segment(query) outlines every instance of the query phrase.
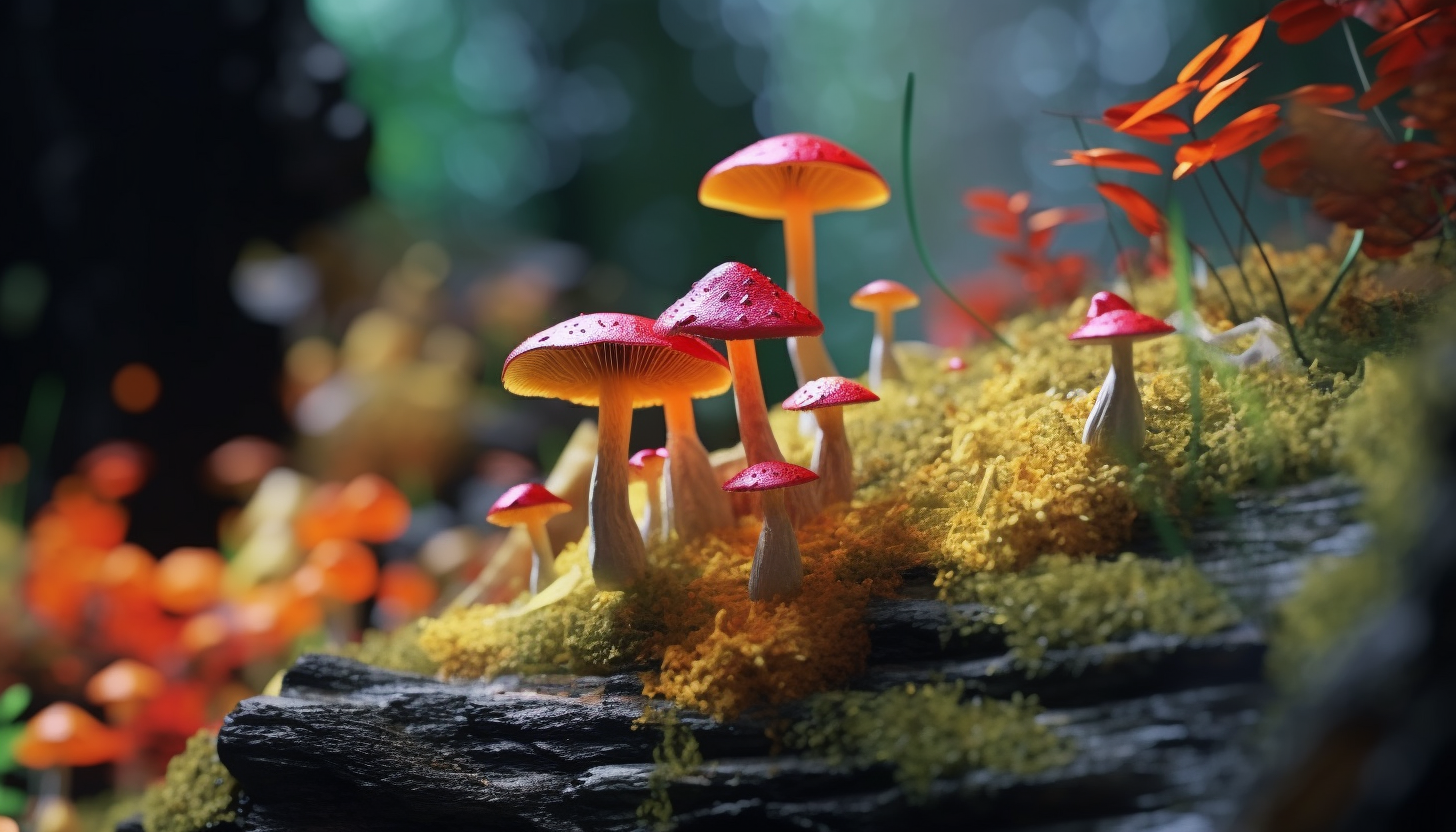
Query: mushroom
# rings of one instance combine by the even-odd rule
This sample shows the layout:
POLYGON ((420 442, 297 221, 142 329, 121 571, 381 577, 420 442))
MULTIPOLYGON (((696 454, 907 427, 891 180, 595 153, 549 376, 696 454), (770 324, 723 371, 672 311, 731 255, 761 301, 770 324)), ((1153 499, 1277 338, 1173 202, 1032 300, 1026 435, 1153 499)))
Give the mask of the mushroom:
POLYGON ((903 374, 894 355, 894 316, 896 312, 918 307, 920 300, 919 296, 907 287, 895 281, 882 279, 871 282, 854 293, 849 301, 853 307, 875 313, 875 333, 871 346, 868 379, 870 388, 879 390, 884 379, 903 380, 903 374))
MULTIPOLYGON (((789 290, 811 314, 817 314, 813 215, 844 210, 866 210, 886 203, 891 191, 881 176, 864 159, 828 139, 804 133, 791 133, 764 139, 738 151, 711 168, 699 185, 700 204, 757 218, 783 220, 789 290)), ((798 383, 837 373, 817 333, 794 337, 788 344, 798 383)))
POLYGON ((546 523, 553 517, 571 510, 572 506, 539 483, 524 483, 512 487, 498 498, 487 514, 488 523, 507 528, 519 525, 525 526, 530 538, 534 556, 531 573, 530 588, 533 594, 539 592, 556 579, 554 549, 546 530, 546 523))
MULTIPOLYGON (((105 707, 108 721, 116 728, 125 729, 134 722, 146 703, 160 694, 166 681, 161 673, 153 668, 132 659, 124 658, 115 661, 93 675, 86 685, 85 692, 88 702, 105 707)), ((137 759, 134 747, 116 761, 116 788, 123 793, 136 794, 145 787, 145 772, 137 759)))
POLYGON ((226 563, 219 553, 211 549, 196 547, 184 547, 173 550, 159 561, 155 570, 153 585, 156 601, 167 612, 183 615, 194 613, 211 606, 219 600, 226 563))
MULTIPOLYGON (((705 388, 700 391, 684 391, 664 396, 663 407, 666 424, 666 445, 667 457, 663 475, 664 489, 664 516, 670 528, 683 540, 691 540, 705 533, 733 526, 734 516, 731 501, 720 488, 721 478, 716 475, 708 453, 697 435, 692 400, 693 396, 704 397, 719 394, 726 391, 726 386, 705 388)), ((732 383, 730 374, 726 383, 732 383)))
MULTIPOLYGON (((727 262, 713 269, 656 320, 656 330, 666 335, 686 334, 726 341, 740 434, 749 466, 762 462, 783 462, 783 456, 770 427, 756 356, 755 340, 818 335, 824 327, 815 314, 757 270, 739 262, 727 262)), ((802 497, 790 500, 790 514, 798 521, 812 515, 813 503, 802 497)))
POLYGON ((353 539, 333 538, 319 543, 310 550, 303 565, 291 579, 292 587, 305 599, 318 599, 322 602, 331 643, 344 645, 354 640, 359 631, 358 609, 354 606, 371 597, 377 589, 379 574, 378 560, 370 548, 353 539))
POLYGON ((599 439, 588 504, 590 558, 594 580, 600 589, 625 589, 645 573, 646 551, 628 503, 628 444, 633 408, 658 405, 669 391, 706 386, 708 379, 724 380, 723 358, 704 342, 687 336, 666 337, 654 333, 652 320, 622 313, 595 313, 568 320, 528 338, 507 356, 501 377, 506 390, 520 395, 550 397, 599 407, 599 439))
POLYGON ((797 591, 802 581, 802 561, 792 521, 789 515, 783 490, 815 481, 819 476, 808 469, 781 461, 765 461, 750 466, 726 482, 721 488, 730 492, 758 492, 761 498, 764 520, 755 553, 749 580, 749 600, 761 601, 782 595, 790 595, 797 591))
POLYGON ((661 497, 661 478, 668 453, 666 448, 642 449, 629 459, 631 478, 645 484, 647 496, 647 505, 639 528, 645 545, 653 545, 667 540, 669 530, 663 520, 664 515, 661 497))
POLYGON ((66 702, 55 702, 40 711, 27 722, 20 737, 12 747, 13 759, 24 767, 43 772, 40 798, 66 797, 69 791, 69 776, 71 767, 95 765, 117 759, 126 750, 123 738, 76 705, 66 702))
POLYGON ((833 376, 814 380, 803 386, 783 403, 784 409, 790 411, 812 411, 820 427, 810 467, 821 479, 818 489, 822 503, 829 505, 852 501, 854 490, 852 451, 845 432, 842 408, 849 405, 878 401, 879 397, 869 389, 847 378, 833 376))
POLYGON ((1083 443, 1122 457, 1134 457, 1141 451, 1146 434, 1143 410, 1132 364, 1132 343, 1174 333, 1174 328, 1163 321, 1137 312, 1119 295, 1103 291, 1093 296, 1083 325, 1068 336, 1069 340, 1085 344, 1106 344, 1112 347, 1112 366, 1099 392, 1083 433, 1083 443))

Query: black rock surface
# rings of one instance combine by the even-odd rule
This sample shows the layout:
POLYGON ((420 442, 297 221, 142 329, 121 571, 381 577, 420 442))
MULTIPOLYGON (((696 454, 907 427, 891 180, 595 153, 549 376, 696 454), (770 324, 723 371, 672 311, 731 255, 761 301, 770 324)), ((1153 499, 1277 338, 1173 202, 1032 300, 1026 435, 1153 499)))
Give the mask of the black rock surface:
MULTIPOLYGON (((1352 516, 1358 497, 1349 483, 1333 479, 1243 498, 1231 514, 1198 521, 1189 540, 1192 556, 1248 608, 1247 622, 1202 639, 1140 634, 1093 648, 1051 651, 1034 677, 1017 668, 994 633, 942 641, 952 611, 926 596, 925 575, 910 580, 903 599, 879 602, 869 611, 873 644, 869 668, 852 686, 869 691, 943 679, 964 681, 970 691, 996 697, 1035 693, 1048 709, 1041 719, 1077 744, 1077 758, 1069 765, 1029 777, 981 771, 935 783, 929 801, 912 805, 887 767, 851 770, 775 751, 765 733, 769 716, 793 718, 798 706, 724 725, 694 714, 683 715, 708 761, 702 770, 671 785, 678 828, 871 830, 895 828, 1093 830, 1211 827, 1230 818, 1253 769, 1249 738, 1271 693, 1261 678, 1265 644, 1261 622, 1271 602, 1290 590, 1304 560, 1316 554, 1349 554, 1365 543, 1365 533, 1352 516)), ((647 703, 637 676, 504 678, 489 682, 455 683, 381 670, 336 657, 305 655, 286 675, 281 696, 249 698, 229 716, 219 736, 219 755, 249 795, 243 828, 274 831, 458 829, 614 830, 637 827, 636 810, 647 794, 657 729, 633 730, 647 703)))

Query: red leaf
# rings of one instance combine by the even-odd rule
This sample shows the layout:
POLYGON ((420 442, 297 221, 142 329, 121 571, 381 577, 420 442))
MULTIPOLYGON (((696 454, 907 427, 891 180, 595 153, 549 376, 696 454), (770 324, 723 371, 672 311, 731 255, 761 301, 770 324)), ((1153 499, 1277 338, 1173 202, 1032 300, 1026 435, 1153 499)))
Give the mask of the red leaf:
POLYGON ((968 209, 997 212, 1003 212, 1007 211, 1008 194, 1003 190, 994 188, 974 188, 966 191, 963 197, 963 203, 968 209))
POLYGON ((1062 225, 1088 221, 1098 218, 1100 212, 1093 208, 1081 206, 1068 206, 1043 210, 1028 217, 1027 228, 1034 233, 1062 225))
POLYGON ((1042 252, 1049 246, 1053 238, 1055 231, 1055 227, 1050 227, 1032 231, 1028 235, 1027 247, 1032 251, 1037 252, 1042 252))
POLYGON ((996 256, 1002 262, 1016 269, 1023 271, 1032 271, 1036 269, 1036 266, 1028 256, 1012 251, 999 251, 996 256))
POLYGON ((1280 39, 1290 44, 1299 44, 1312 41, 1350 14, 1339 6, 1330 6, 1321 2, 1312 5, 1306 10, 1280 23, 1277 33, 1280 39))
POLYGON ((1309 84, 1277 97, 1296 101, 1314 106, 1342 103, 1355 97, 1355 91, 1351 86, 1340 84, 1309 84))
POLYGON ((1139 192, 1127 186, 1116 183, 1102 183, 1096 186, 1100 194, 1110 202, 1116 205, 1126 213, 1130 223, 1137 232, 1145 236, 1150 236, 1160 233, 1165 222, 1161 211, 1150 201, 1139 192))
POLYGON ((1195 108, 1193 119, 1195 123, 1199 122, 1247 82, 1248 75, 1260 65, 1256 64, 1239 74, 1218 83, 1204 95, 1195 108))
POLYGON ((1367 57, 1377 54, 1409 36, 1414 28, 1440 12, 1440 9, 1435 9, 1409 20, 1381 36, 1367 47, 1364 52, 1367 57))
POLYGON ((1267 18, 1261 17, 1253 23, 1230 38, 1220 51, 1219 57, 1207 71, 1198 87, 1199 91, 1206 92, 1219 83, 1228 72, 1248 55, 1260 38, 1267 18))
POLYGON ((972 219, 972 228, 978 233, 990 237, 1020 242, 1021 236, 1020 224, 1014 216, 980 216, 972 219))
POLYGON ((1014 214, 1019 215, 1025 212, 1029 206, 1031 195, 1029 191, 1020 191, 1011 195, 1007 202, 1007 209, 1014 214))
POLYGON ((1303 136, 1290 136, 1270 144, 1260 153, 1260 164, 1267 170, 1289 162, 1303 158, 1309 152, 1309 140, 1303 136))
POLYGON ((1358 103, 1359 109, 1371 109, 1398 92, 1410 83, 1413 73, 1412 68, 1406 68, 1378 78, 1365 93, 1360 96, 1358 103))
POLYGON ((1176 84, 1162 91, 1148 100, 1128 118, 1115 128, 1119 131, 1124 131, 1151 116, 1162 112, 1173 106, 1190 94, 1198 85, 1193 80, 1176 84))
POLYGON ((1256 108, 1238 117, 1208 139, 1214 146, 1214 156, 1211 161, 1226 159, 1268 136, 1278 128, 1280 121, 1278 117, 1279 105, 1270 104, 1256 108))
POLYGON ((1172 179, 1176 181, 1199 167, 1192 162, 1184 162, 1179 162, 1172 173, 1172 179))
POLYGON ((1284 0, 1279 3, 1269 12, 1268 17, 1270 21, 1280 24, 1298 15, 1316 7, 1325 5, 1323 0, 1284 0))
POLYGON ((1206 47, 1184 66, 1177 76, 1175 80, 1179 83, 1187 81, 1195 76, 1207 63, 1219 49, 1227 39, 1228 35, 1222 35, 1206 47))
POLYGON ((1132 172, 1156 175, 1161 175, 1162 169, 1154 160, 1141 154, 1110 148, 1093 148, 1086 151, 1074 150, 1070 152, 1070 158, 1055 160, 1052 164, 1058 166, 1083 165, 1088 167, 1127 170, 1132 172))

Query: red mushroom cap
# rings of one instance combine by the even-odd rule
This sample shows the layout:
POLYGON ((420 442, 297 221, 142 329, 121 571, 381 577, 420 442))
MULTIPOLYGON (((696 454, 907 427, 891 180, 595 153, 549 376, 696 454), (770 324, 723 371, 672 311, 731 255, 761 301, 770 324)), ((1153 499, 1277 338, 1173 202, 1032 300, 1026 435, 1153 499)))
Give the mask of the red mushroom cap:
POLYGON ((630 457, 629 464, 633 469, 645 469, 650 465, 660 466, 668 458, 668 452, 666 448, 650 448, 640 450, 630 457))
POLYGON ((495 525, 510 526, 536 518, 543 519, 571 510, 571 505, 539 483, 525 483, 511 487, 497 499, 487 514, 487 520, 495 525))
POLYGON ((809 410, 879 401, 879 396, 869 389, 847 378, 836 376, 829 376, 809 381, 782 403, 784 410, 793 411, 809 410))
POLYGON ((808 200, 814 213, 874 208, 885 203, 889 197, 888 185, 873 167, 861 157, 830 140, 806 133, 791 133, 764 139, 738 151, 711 168, 700 183, 699 200, 703 205, 759 218, 779 219, 785 216, 785 197, 792 190, 808 200))
POLYGON ((751 466, 740 472, 723 484, 722 490, 732 492, 752 492, 767 491, 797 486, 819 479, 819 475, 808 469, 790 463, 777 461, 765 461, 751 466))
POLYGON ((625 313, 593 313, 566 320, 527 339, 508 355, 502 370, 502 382, 508 391, 521 395, 559 398, 583 405, 599 405, 602 382, 611 376, 629 384, 636 408, 660 404, 664 395, 685 390, 696 396, 716 395, 727 390, 732 382, 727 360, 709 345, 688 335, 656 335, 653 320, 625 313))
POLYGON ((1114 293, 1106 291, 1097 292, 1092 298, 1085 319, 1087 321, 1111 311, 1120 310, 1133 310, 1131 304, 1120 296, 1114 293))
POLYGON ((715 268, 695 283, 688 293, 660 315, 654 327, 656 332, 667 336, 688 335, 726 340, 756 340, 821 335, 824 325, 814 313, 756 269, 738 262, 727 262, 715 268))
POLYGON ((1119 341, 1140 341, 1159 337, 1174 332, 1175 328, 1161 320, 1129 309, 1114 309, 1085 322, 1080 328, 1068 336, 1069 340, 1092 344, 1104 344, 1119 341))

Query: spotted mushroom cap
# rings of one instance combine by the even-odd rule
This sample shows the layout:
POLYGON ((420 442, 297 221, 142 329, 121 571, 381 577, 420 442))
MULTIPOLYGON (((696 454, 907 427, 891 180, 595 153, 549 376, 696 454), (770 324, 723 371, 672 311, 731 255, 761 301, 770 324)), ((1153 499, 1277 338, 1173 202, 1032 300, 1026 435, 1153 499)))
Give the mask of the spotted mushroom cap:
POLYGON ((829 376, 809 381, 783 402, 783 409, 789 411, 798 411, 841 406, 879 401, 879 396, 869 389, 848 378, 836 376, 829 376))
POLYGON ((920 303, 920 297, 908 287, 896 281, 881 278, 865 285, 851 296, 850 303, 855 308, 868 311, 899 311, 917 307, 920 303))
POLYGON ((501 375, 506 390, 519 395, 563 399, 577 404, 598 406, 603 382, 610 379, 629 384, 635 407, 659 406, 665 396, 688 390, 698 397, 721 394, 732 384, 727 360, 705 342, 687 335, 656 335, 652 319, 621 313, 593 313, 566 320, 527 339, 507 356, 501 375))
POLYGON ((689 335, 726 340, 756 340, 819 335, 823 332, 823 322, 796 299, 756 269, 738 262, 730 262, 719 265, 693 284, 689 292, 660 315, 656 322, 655 331, 664 335, 689 335))
POLYGON ((668 452, 666 448, 649 448, 640 450, 630 457, 629 465, 633 472, 639 476, 649 478, 659 476, 668 457, 668 452))
POLYGON ((722 485, 723 491, 734 492, 752 492, 767 491, 798 486, 819 479, 819 475, 808 469, 790 463, 778 461, 766 461, 747 467, 722 485))
POLYGON ((507 527, 536 520, 544 520, 571 510, 571 505, 539 483, 523 483, 510 488, 494 503, 487 515, 488 522, 498 526, 507 527))
POLYGON ((763 139, 736 152, 711 168, 700 183, 699 200, 705 206, 765 219, 782 219, 785 214, 785 204, 794 192, 809 203, 813 213, 868 209, 884 204, 890 196, 889 187, 875 169, 859 156, 830 140, 806 133, 791 133, 763 139))

